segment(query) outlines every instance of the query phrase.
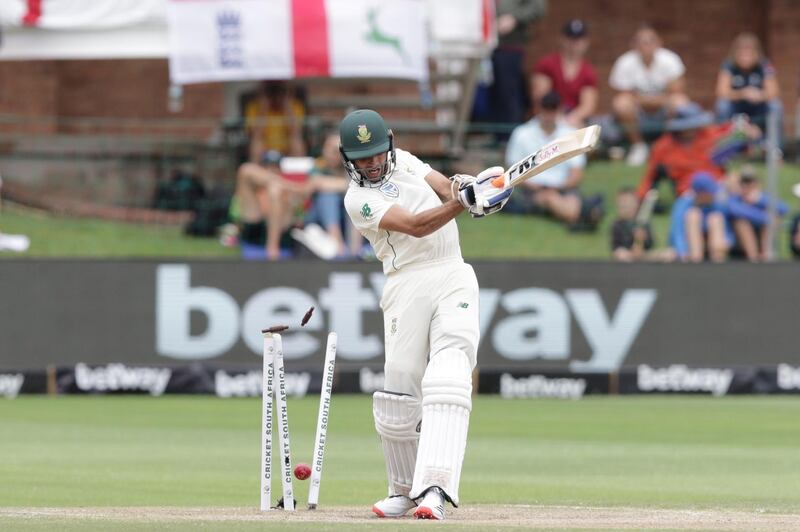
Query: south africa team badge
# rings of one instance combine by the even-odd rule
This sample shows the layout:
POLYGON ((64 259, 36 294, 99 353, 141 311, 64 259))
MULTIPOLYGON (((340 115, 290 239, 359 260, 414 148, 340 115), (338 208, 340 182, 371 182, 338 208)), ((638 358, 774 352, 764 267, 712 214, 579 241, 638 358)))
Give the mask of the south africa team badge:
POLYGON ((391 182, 385 182, 380 188, 381 192, 386 196, 390 198, 395 198, 399 197, 399 191, 398 186, 391 182))

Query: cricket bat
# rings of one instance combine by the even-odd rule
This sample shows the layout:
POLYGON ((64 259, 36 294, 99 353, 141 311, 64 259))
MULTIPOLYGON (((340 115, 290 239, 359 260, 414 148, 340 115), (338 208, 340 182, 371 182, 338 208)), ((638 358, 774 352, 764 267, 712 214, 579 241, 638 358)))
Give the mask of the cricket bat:
POLYGON ((509 167, 504 174, 497 177, 492 181, 493 186, 499 189, 506 190, 564 161, 590 151, 596 147, 599 141, 601 128, 598 124, 581 129, 553 141, 509 167))

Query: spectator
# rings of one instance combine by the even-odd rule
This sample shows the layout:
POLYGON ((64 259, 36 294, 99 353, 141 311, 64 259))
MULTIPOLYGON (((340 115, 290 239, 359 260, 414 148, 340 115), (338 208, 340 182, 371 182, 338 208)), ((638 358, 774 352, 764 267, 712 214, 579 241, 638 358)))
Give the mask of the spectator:
POLYGON ((343 234, 343 228, 348 229, 349 255, 360 256, 362 239, 361 235, 349 221, 349 217, 345 214, 343 199, 350 181, 341 162, 339 150, 339 137, 337 133, 330 133, 325 137, 321 155, 315 162, 310 174, 315 191, 312 197, 311 206, 304 223, 316 223, 322 226, 336 244, 338 257, 343 257, 347 255, 348 251, 343 234))
POLYGON ((249 160, 252 164, 260 161, 263 153, 269 150, 273 150, 285 155, 302 156, 306 154, 302 133, 305 114, 305 108, 301 100, 291 95, 286 82, 274 80, 263 82, 257 95, 246 107, 245 112, 246 129, 250 139, 249 160))
MULTIPOLYGON (((739 192, 731 195, 728 201, 728 218, 736 238, 734 249, 730 252, 734 256, 742 256, 753 262, 770 260, 772 248, 769 238, 769 231, 770 223, 777 225, 777 220, 770 221, 769 214, 769 203, 770 199, 763 191, 757 176, 752 168, 746 168, 741 173, 739 179, 739 192)), ((776 200, 775 207, 775 212, 778 217, 786 216, 789 208, 782 202, 776 200)))
POLYGON ((492 53, 492 64, 493 82, 489 89, 489 96, 492 121, 504 124, 518 124, 524 121, 528 113, 527 85, 524 72, 525 50, 529 42, 529 26, 531 22, 543 16, 546 11, 547 0, 496 0, 496 24, 499 40, 498 45, 492 53))
MULTIPOLYGON (((795 259, 800 259, 800 212, 797 212, 793 218, 789 228, 790 244, 790 248, 795 259)), ((795 196, 800 199, 800 183, 796 183, 792 189, 795 196)))
POLYGON ((713 262, 721 262, 725 260, 733 240, 725 220, 725 207, 717 197, 720 187, 715 176, 706 172, 698 172, 692 176, 690 189, 681 195, 673 206, 669 235, 669 242, 680 260, 687 262, 702 262, 707 255, 713 262))
POLYGON ((547 93, 553 91, 559 95, 564 109, 566 123, 575 128, 585 127, 588 118, 595 113, 598 99, 597 76, 594 68, 584 57, 589 47, 588 28, 582 20, 574 19, 564 25, 560 42, 560 51, 542 57, 535 66, 533 78, 533 101, 538 101, 547 93))
POLYGON ((723 166, 730 157, 746 149, 748 140, 760 137, 758 128, 746 123, 713 125, 713 117, 693 102, 677 109, 674 117, 666 123, 666 132, 653 145, 646 169, 638 188, 638 195, 641 199, 650 188, 657 188, 662 180, 667 180, 672 186, 676 198, 690 189, 692 176, 699 171, 711 174, 716 180, 721 180, 725 172, 723 166))
MULTIPOLYGON (((535 176, 516 188, 503 212, 521 214, 531 214, 546 213, 570 225, 571 229, 580 230, 594 230, 603 215, 602 196, 597 196, 585 201, 578 192, 578 187, 583 178, 586 161, 585 155, 581 155, 553 167, 535 176)), ((574 130, 561 118, 559 96, 551 91, 541 99, 539 112, 535 118, 515 128, 508 143, 506 155, 507 166, 512 164, 559 137, 564 136, 574 130)))
POLYGON ((618 217, 613 224, 611 234, 611 249, 614 260, 621 262, 648 261, 669 262, 675 260, 675 253, 673 249, 654 250, 654 241, 649 221, 643 221, 637 220, 637 208, 639 201, 633 188, 625 187, 618 192, 616 204, 618 217))
POLYGON ((782 116, 782 106, 779 94, 779 87, 773 66, 763 55, 759 38, 751 33, 741 33, 733 41, 730 52, 730 57, 724 61, 718 74, 716 89, 716 110, 719 120, 724 121, 737 114, 744 114, 764 131, 766 124, 766 118, 769 110, 782 116))
POLYGON ((631 145, 627 159, 629 165, 638 166, 647 162, 648 150, 644 141, 643 132, 660 131, 673 110, 689 102, 684 92, 684 64, 677 54, 661 46, 661 41, 656 31, 651 26, 642 26, 636 31, 632 43, 633 48, 618 58, 613 65, 609 81, 611 88, 617 91, 612 102, 613 113, 623 127, 631 145))
POLYGON ((309 184, 289 181, 283 178, 280 169, 281 153, 270 149, 263 155, 259 164, 243 163, 237 171, 234 199, 231 206, 231 218, 239 223, 239 239, 243 258, 275 260, 289 257, 292 244, 288 231, 295 223, 295 212, 311 194, 309 184))

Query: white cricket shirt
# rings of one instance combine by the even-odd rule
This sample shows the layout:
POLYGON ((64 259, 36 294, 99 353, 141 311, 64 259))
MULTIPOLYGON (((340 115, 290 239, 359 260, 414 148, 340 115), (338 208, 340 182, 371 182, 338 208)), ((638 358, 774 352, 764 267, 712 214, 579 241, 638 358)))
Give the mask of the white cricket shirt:
POLYGON ((431 167, 410 153, 396 148, 396 168, 387 181, 380 187, 362 187, 352 180, 344 198, 345 207, 352 222, 369 241, 382 264, 384 273, 389 274, 408 266, 454 258, 461 259, 458 231, 456 223, 453 219, 435 232, 420 238, 379 228, 382 218, 393 205, 398 205, 415 214, 442 205, 442 201, 425 180, 425 176, 432 171, 431 167))

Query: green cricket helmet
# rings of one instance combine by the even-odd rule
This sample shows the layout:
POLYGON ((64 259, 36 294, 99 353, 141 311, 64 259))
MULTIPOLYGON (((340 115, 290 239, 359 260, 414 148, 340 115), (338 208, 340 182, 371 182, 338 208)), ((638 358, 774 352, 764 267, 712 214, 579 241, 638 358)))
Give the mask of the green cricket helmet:
POLYGON ((361 186, 378 187, 388 180, 394 170, 396 163, 396 156, 393 144, 393 134, 387 127, 381 115, 372 110, 362 109, 350 112, 342 121, 340 125, 340 153, 344 166, 351 178, 361 186), (386 161, 381 165, 379 175, 370 178, 368 173, 376 171, 375 167, 359 169, 355 166, 355 161, 372 157, 382 153, 387 153, 386 161))

